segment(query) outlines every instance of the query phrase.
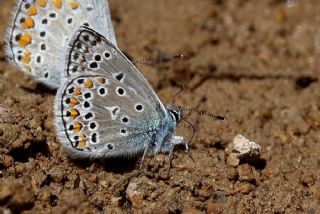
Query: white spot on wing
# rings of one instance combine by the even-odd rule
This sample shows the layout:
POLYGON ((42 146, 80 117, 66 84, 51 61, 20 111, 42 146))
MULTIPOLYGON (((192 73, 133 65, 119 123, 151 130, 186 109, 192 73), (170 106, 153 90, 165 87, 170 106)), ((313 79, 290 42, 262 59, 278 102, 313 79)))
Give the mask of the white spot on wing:
POLYGON ((128 87, 128 89, 132 91, 136 94, 137 94, 137 91, 131 87, 128 87))
POLYGON ((118 106, 113 106, 109 107, 105 106, 105 107, 109 112, 112 120, 116 120, 117 116, 119 115, 120 109, 118 106))

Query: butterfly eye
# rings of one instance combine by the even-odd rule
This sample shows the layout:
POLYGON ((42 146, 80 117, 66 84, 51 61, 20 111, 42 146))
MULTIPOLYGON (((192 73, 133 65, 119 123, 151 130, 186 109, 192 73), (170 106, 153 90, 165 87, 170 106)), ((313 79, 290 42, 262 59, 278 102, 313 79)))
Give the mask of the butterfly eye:
POLYGON ((179 117, 181 117, 179 113, 177 111, 173 110, 170 112, 173 116, 173 118, 174 118, 176 122, 180 121, 181 118, 179 117))

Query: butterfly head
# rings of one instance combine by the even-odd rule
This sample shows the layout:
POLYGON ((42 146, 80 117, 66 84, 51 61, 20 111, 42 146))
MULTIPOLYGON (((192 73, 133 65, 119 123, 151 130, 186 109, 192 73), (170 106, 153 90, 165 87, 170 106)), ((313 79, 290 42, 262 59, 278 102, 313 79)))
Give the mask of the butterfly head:
POLYGON ((179 107, 168 106, 168 112, 172 119, 175 123, 176 124, 177 124, 181 121, 182 117, 182 109, 179 107))

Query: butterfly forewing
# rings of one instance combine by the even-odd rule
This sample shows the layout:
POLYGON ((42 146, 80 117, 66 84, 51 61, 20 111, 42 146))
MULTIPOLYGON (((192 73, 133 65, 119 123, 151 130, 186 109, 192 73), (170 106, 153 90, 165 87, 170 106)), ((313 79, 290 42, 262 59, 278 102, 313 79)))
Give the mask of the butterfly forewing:
POLYGON ((60 83, 60 75, 63 71, 65 66, 65 57, 67 54, 67 46, 74 32, 82 25, 86 25, 92 27, 97 31, 106 36, 109 40, 115 44, 115 38, 110 16, 107 0, 20 0, 17 7, 14 12, 13 21, 6 34, 6 56, 10 59, 25 73, 32 76, 33 78, 54 88, 58 87, 60 83))
POLYGON ((57 95, 55 110, 58 133, 60 133, 60 141, 68 148, 75 150, 80 153, 85 153, 86 156, 105 156, 103 157, 122 155, 128 155, 143 151, 146 142, 150 142, 150 133, 156 131, 159 126, 160 120, 155 119, 155 115, 153 110, 146 99, 132 91, 123 83, 115 79, 109 75, 95 74, 89 73, 69 79, 64 87, 60 88, 57 95))
POLYGON ((100 34, 89 28, 85 27, 81 27, 75 34, 70 43, 70 49, 67 66, 64 79, 68 79, 70 76, 78 74, 83 74, 87 72, 92 72, 105 74, 110 76, 119 82, 124 84, 131 91, 145 98, 154 109, 160 117, 166 117, 166 110, 157 96, 152 89, 150 85, 147 81, 130 61, 125 56, 118 48, 100 34))

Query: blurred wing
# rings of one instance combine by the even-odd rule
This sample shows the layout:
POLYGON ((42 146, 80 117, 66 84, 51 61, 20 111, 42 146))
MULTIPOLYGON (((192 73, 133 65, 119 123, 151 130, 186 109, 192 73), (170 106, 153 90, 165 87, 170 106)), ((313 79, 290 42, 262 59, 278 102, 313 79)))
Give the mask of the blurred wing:
POLYGON ((82 25, 90 26, 108 38, 112 42, 116 44, 114 32, 112 24, 107 0, 20 0, 13 14, 13 19, 12 23, 7 30, 5 42, 6 44, 6 56, 18 66, 20 70, 29 75, 38 81, 42 82, 53 88, 58 88, 60 81, 60 73, 64 70, 65 64, 65 57, 68 44, 74 32, 82 25))
POLYGON ((71 75, 84 74, 87 72, 91 72, 105 74, 112 77, 127 86, 128 89, 148 100, 157 112, 158 111, 161 116, 166 119, 167 113, 165 108, 155 93, 150 85, 144 77, 122 52, 102 35, 89 28, 82 26, 75 34, 71 40, 67 66, 65 73, 64 80, 67 80, 71 75))
POLYGON ((135 154, 144 150, 145 146, 151 141, 149 134, 157 130, 161 121, 156 117, 156 113, 145 98, 129 89, 126 85, 109 75, 86 72, 88 73, 81 75, 69 79, 64 86, 60 87, 57 93, 55 103, 55 112, 56 130, 61 143, 66 147, 71 154, 78 157, 99 157, 122 156, 127 156, 135 154))

